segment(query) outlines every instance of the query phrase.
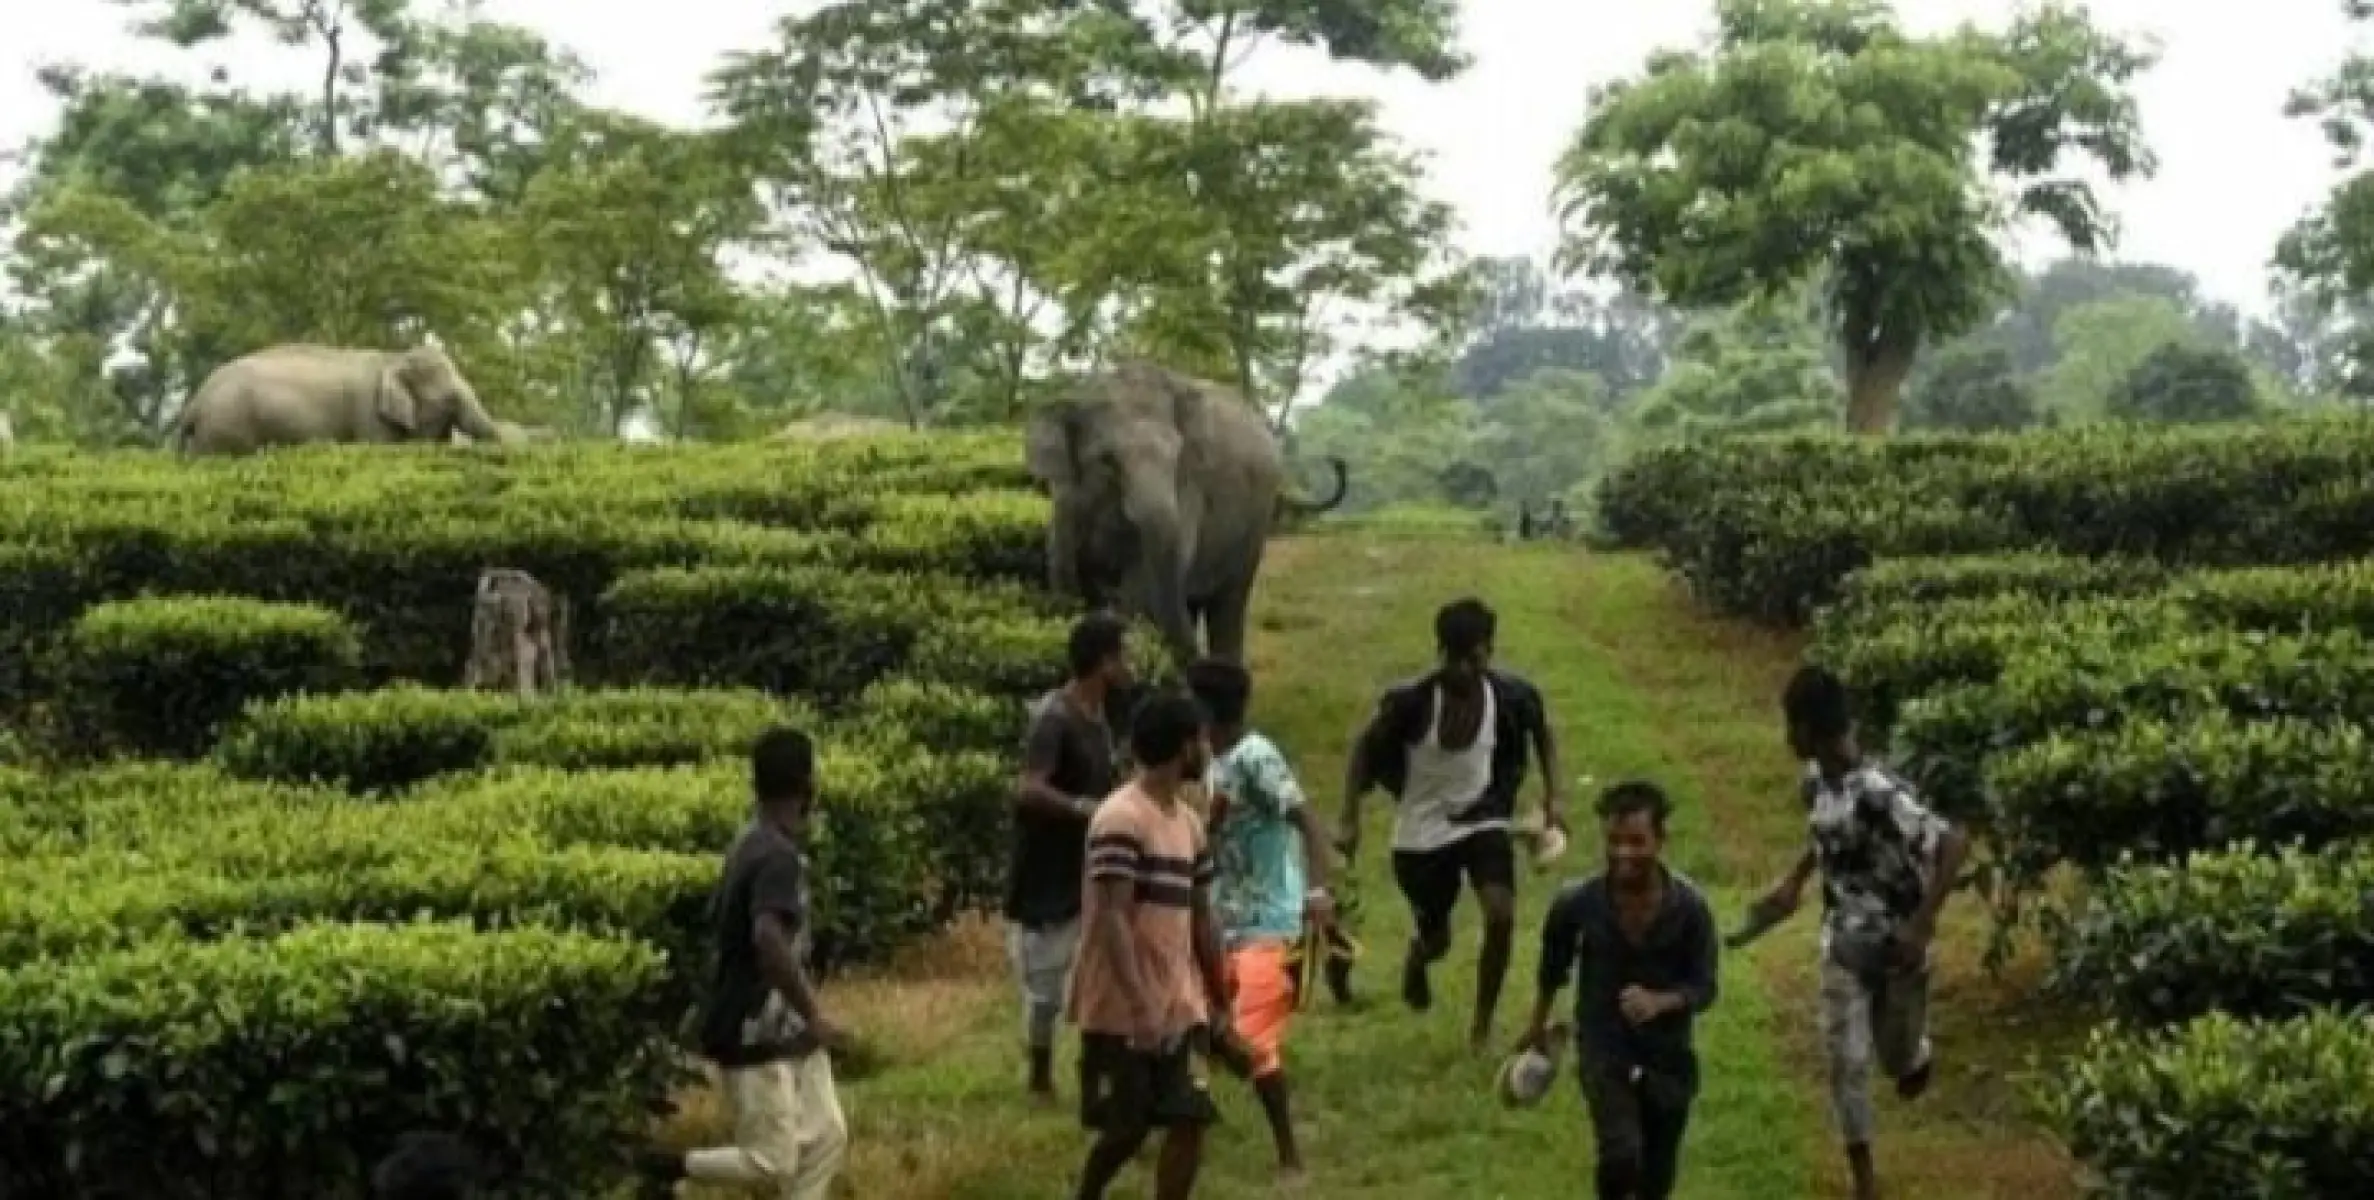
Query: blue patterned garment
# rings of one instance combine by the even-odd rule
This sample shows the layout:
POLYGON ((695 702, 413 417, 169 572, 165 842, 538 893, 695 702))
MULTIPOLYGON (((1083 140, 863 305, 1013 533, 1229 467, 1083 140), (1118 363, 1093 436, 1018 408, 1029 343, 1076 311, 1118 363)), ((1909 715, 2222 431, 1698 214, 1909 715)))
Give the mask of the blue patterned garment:
POLYGON ((1303 848, 1293 814, 1307 802, 1291 768, 1277 746, 1261 734, 1248 733, 1212 763, 1207 782, 1216 796, 1226 796, 1225 814, 1215 839, 1217 878, 1214 901, 1225 945, 1232 947, 1257 938, 1297 939, 1302 933, 1305 888, 1303 848))

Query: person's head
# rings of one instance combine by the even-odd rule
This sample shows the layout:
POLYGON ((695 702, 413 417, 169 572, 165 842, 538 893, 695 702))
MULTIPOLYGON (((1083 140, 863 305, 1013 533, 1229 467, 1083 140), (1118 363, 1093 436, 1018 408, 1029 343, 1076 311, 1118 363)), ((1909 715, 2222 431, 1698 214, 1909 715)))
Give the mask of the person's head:
POLYGON ((780 726, 765 731, 754 743, 751 754, 753 795, 761 807, 794 831, 805 826, 815 794, 815 757, 812 739, 799 729, 780 726))
POLYGON ((1844 752, 1852 729, 1851 707, 1847 687, 1833 672, 1815 663, 1802 666, 1787 683, 1782 701, 1790 749, 1800 760, 1835 757, 1844 752))
POLYGON ((1246 718, 1252 684, 1249 672, 1242 666, 1225 660, 1206 658, 1190 664, 1185 674, 1186 683, 1193 697, 1201 706, 1212 730, 1220 733, 1241 730, 1246 718))
POLYGON ((445 1132, 415 1131, 403 1135, 394 1149, 377 1164, 370 1181, 374 1200, 465 1200, 476 1195, 483 1176, 477 1157, 461 1139, 445 1132))
POLYGON ((1130 733, 1130 751, 1139 771, 1154 781, 1169 783, 1201 781, 1209 763, 1209 748, 1205 733, 1206 714, 1191 696, 1167 690, 1147 698, 1134 713, 1130 733))
POLYGON ((1466 597, 1443 606, 1435 616, 1435 637, 1442 664, 1448 674, 1462 681, 1480 678, 1491 658, 1496 630, 1496 614, 1481 599, 1466 597))
POLYGON ((1132 681, 1127 655, 1127 626, 1121 618, 1111 612, 1099 611, 1082 616, 1071 627, 1067 647, 1067 665, 1072 679, 1077 682, 1096 682, 1113 691, 1127 688, 1132 681))
POLYGON ((1644 781, 1626 781, 1605 789, 1594 806, 1601 822, 1606 866, 1610 880, 1626 884, 1639 882, 1653 872, 1661 858, 1671 806, 1668 797, 1657 785, 1644 781))

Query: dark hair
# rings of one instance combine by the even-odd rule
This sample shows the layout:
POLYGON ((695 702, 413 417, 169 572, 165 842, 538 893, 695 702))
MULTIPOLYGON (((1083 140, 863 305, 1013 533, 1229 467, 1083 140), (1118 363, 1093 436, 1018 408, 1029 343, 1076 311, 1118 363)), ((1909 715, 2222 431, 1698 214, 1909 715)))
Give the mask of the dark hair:
POLYGON ((1494 638, 1496 631, 1496 617, 1492 609, 1479 599, 1467 596, 1439 608, 1435 618, 1435 633, 1438 649, 1447 656, 1465 658, 1482 651, 1494 638))
POLYGON ((1069 634, 1067 648, 1067 664, 1073 679, 1085 678, 1124 649, 1127 627, 1119 617, 1111 613, 1101 611, 1084 615, 1074 623, 1069 634))
POLYGON ((479 1161, 466 1143, 452 1134, 432 1131, 412 1131, 401 1136, 395 1149, 378 1163, 370 1179, 374 1200, 462 1200, 475 1194, 482 1177, 479 1161))
POLYGON ((1654 783, 1643 780, 1630 780, 1611 785, 1602 792, 1595 805, 1596 814, 1604 821, 1612 821, 1637 813, 1649 814, 1653 830, 1661 837, 1665 834, 1667 821, 1672 811, 1672 805, 1665 792, 1654 783))
POLYGON ((1793 726, 1802 726, 1814 739, 1829 740, 1845 736, 1849 732, 1852 717, 1850 699, 1846 686, 1833 672, 1817 664, 1808 664, 1799 668, 1786 685, 1782 701, 1786 721, 1793 726))
POLYGON ((1130 747, 1132 757, 1141 768, 1156 768, 1175 762, 1187 747, 1202 731, 1205 713, 1191 697, 1175 692, 1165 691, 1149 696, 1136 710, 1131 724, 1130 747))
POLYGON ((778 726, 765 731, 755 742, 751 751, 752 783, 757 798, 767 801, 809 797, 814 781, 814 746, 808 734, 794 728, 778 726))
POLYGON ((1234 726, 1242 723, 1248 705, 1252 683, 1249 672, 1242 665, 1219 659, 1205 658, 1190 664, 1185 674, 1188 687, 1214 725, 1234 726))

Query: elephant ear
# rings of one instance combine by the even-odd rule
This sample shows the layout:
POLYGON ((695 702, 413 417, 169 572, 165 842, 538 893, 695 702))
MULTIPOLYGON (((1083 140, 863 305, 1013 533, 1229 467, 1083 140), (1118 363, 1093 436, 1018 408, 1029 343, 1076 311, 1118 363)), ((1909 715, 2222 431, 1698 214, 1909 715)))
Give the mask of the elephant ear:
POLYGON ((1077 401, 1066 399, 1048 403, 1029 422, 1026 435, 1026 467, 1031 475, 1053 487, 1077 481, 1079 474, 1076 446, 1085 418, 1084 410, 1077 401))
POLYGON ((418 425, 416 400, 410 384, 412 361, 407 355, 390 360, 380 372, 377 391, 376 408, 379 415, 391 425, 408 433, 415 431, 418 425))

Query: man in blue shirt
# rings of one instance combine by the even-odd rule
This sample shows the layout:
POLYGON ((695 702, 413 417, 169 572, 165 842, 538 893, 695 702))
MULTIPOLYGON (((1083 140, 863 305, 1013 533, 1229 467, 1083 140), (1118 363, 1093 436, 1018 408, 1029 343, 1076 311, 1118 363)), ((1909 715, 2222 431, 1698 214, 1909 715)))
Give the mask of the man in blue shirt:
POLYGON ((1607 857, 1603 874, 1564 887, 1544 919, 1536 1004, 1522 1045, 1547 1051, 1547 1025, 1556 996, 1571 971, 1577 987, 1574 1021, 1578 1043, 1578 1076, 1590 1111, 1598 1150, 1597 1195, 1603 1200, 1665 1200, 1675 1191, 1680 1147, 1700 1078, 1694 1043, 1694 1018, 1716 1002, 1718 949, 1712 912, 1698 886, 1661 862, 1670 802, 1654 783, 1628 782, 1609 787, 1597 803, 1607 857))
POLYGON ((1207 658, 1189 666, 1186 681, 1206 715, 1208 739, 1215 757, 1207 779, 1212 797, 1211 834, 1216 863, 1214 904, 1233 988, 1233 1000, 1217 1057, 1251 1079, 1273 1133, 1282 1175, 1299 1175, 1303 1169, 1290 1118, 1281 1046, 1287 1023, 1299 1000, 1293 966, 1294 952, 1321 953, 1332 912, 1326 842, 1288 761, 1273 741, 1245 725, 1252 680, 1242 665, 1207 658))

